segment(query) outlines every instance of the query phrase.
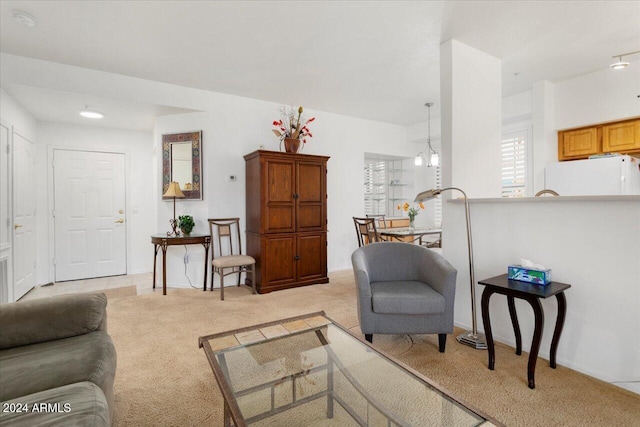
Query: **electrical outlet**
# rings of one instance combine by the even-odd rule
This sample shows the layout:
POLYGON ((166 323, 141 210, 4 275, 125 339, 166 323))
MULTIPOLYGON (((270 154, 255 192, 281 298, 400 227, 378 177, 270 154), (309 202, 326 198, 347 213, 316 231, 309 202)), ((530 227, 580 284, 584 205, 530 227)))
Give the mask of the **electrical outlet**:
POLYGON ((235 175, 229 175, 228 177, 228 181, 233 182, 235 182, 237 180, 237 176, 235 175))

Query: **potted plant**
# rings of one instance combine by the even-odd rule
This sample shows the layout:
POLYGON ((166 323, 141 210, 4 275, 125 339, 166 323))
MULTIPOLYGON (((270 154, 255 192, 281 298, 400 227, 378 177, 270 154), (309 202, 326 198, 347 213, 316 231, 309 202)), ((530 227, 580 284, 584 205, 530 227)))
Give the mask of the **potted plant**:
POLYGON ((301 147, 301 141, 303 146, 307 141, 307 137, 311 138, 313 136, 310 131, 307 125, 315 120, 315 116, 307 120, 303 115, 303 108, 301 105, 297 110, 297 118, 296 111, 291 108, 287 109, 283 105, 280 109, 282 119, 273 122, 274 129, 272 129, 273 133, 280 138, 281 146, 283 141, 285 144, 285 152, 296 153, 301 147))
POLYGON ((191 235, 190 234, 193 229, 195 224, 192 216, 188 215, 181 215, 183 216, 179 216, 179 226, 183 234, 184 235, 186 236, 191 235))
POLYGON ((421 201, 419 204, 412 206, 408 205, 410 204, 406 202, 402 205, 398 204, 397 207, 398 210, 404 210, 408 215, 410 222, 410 228, 414 228, 414 222, 416 217, 419 213, 421 209, 425 209, 424 205, 421 201))

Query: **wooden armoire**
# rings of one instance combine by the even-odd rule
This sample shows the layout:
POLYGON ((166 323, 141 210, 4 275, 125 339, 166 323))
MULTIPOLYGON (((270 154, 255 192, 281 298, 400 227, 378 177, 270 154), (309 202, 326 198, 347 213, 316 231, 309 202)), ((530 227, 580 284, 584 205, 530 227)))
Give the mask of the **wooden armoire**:
MULTIPOLYGON (((329 282, 327 274, 327 216, 326 167, 329 157, 259 150, 244 156, 246 163, 246 228, 247 254, 256 259, 256 288, 260 294, 293 287, 329 282)), ((247 277, 247 284, 251 285, 251 279, 247 277)))

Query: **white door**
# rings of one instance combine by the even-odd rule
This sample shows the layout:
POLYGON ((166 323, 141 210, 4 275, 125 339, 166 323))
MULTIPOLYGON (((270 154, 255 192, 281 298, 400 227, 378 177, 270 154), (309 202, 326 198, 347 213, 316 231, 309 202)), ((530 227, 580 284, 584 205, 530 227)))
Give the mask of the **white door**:
POLYGON ((109 276, 126 274, 125 176, 124 154, 65 150, 54 150, 53 160, 54 174, 55 280, 60 281, 109 276))
POLYGON ((35 161, 35 145, 14 131, 13 136, 13 265, 14 287, 13 299, 17 300, 35 286, 36 264, 35 215, 36 214, 37 190, 35 183, 36 174, 35 161))

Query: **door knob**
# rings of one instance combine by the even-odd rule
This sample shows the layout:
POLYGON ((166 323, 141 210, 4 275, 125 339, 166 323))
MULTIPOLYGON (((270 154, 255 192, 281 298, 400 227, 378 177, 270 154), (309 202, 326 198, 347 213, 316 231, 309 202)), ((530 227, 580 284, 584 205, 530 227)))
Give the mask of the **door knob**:
POLYGON ((20 228, 23 227, 21 224, 14 224, 14 229, 20 228))
POLYGON ((119 219, 114 222, 116 223, 124 223, 124 219, 119 219))

